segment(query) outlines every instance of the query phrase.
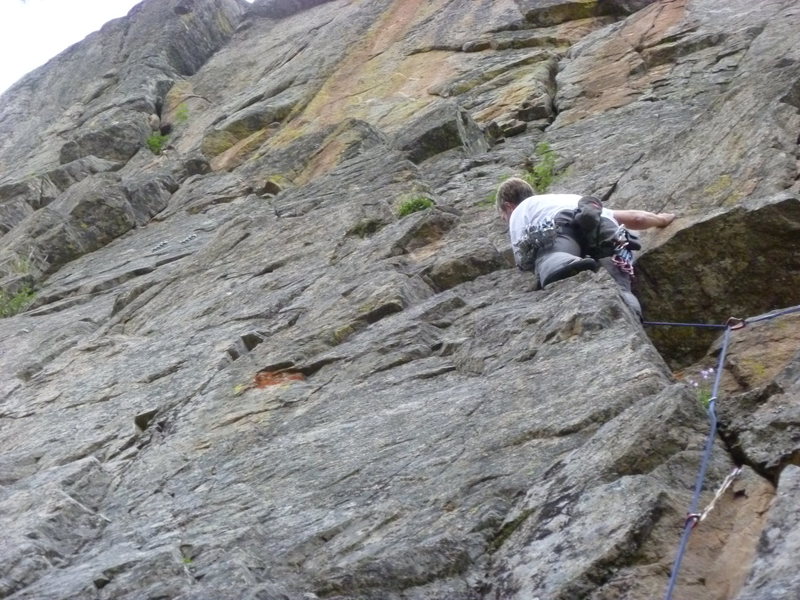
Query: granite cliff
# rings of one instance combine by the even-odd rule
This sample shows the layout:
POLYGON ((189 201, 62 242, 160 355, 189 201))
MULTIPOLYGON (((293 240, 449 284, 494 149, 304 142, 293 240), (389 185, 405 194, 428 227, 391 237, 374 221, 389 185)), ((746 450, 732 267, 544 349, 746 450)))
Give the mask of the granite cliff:
MULTIPOLYGON (((555 157, 553 190, 608 195, 609 206, 676 212, 675 224, 644 236, 635 282, 648 320, 719 323, 800 304, 800 43, 800 0, 255 0, 147 0, 22 79, 0 98, 0 366, 0 598, 19 600, 306 600, 653 599, 664 595, 710 425, 690 379, 717 362, 720 330, 644 326, 626 309, 608 275, 585 273, 541 290, 513 266, 509 242, 490 200, 500 180, 555 157), (399 205, 421 197, 435 206, 400 217, 399 205)), ((800 598, 798 496, 800 486, 800 318, 794 313, 732 331, 718 402, 720 426, 703 488, 704 506, 736 463, 744 469, 690 539, 674 597, 686 600, 775 600, 800 598)))

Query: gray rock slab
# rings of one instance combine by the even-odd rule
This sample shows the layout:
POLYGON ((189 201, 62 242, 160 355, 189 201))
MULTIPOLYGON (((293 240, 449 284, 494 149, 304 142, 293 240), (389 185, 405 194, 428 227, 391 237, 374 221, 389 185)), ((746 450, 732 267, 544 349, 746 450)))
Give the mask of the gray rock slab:
POLYGON ((3 138, 0 144, 0 169, 5 176, 18 170, 10 168, 12 164, 26 164, 29 172, 49 170, 63 162, 91 154, 125 160, 143 145, 150 132, 149 116, 157 112, 166 92, 178 76, 193 73, 228 40, 244 11, 244 6, 234 0, 220 2, 194 1, 189 12, 178 14, 168 4, 157 2, 142 2, 127 16, 113 21, 78 44, 73 45, 45 66, 26 76, 5 93, 0 116, 3 138), (41 139, 72 137, 59 160, 62 144, 41 144, 41 139), (51 97, 59 97, 59 103, 49 102, 51 97))
MULTIPOLYGON (((639 276, 635 282, 647 320, 718 324, 725 323, 729 317, 747 318, 756 316, 773 309, 800 304, 798 281, 800 267, 792 249, 800 221, 800 200, 795 194, 783 193, 763 198, 755 198, 726 210, 717 210, 696 221, 690 217, 685 218, 692 226, 687 228, 678 223, 670 237, 663 232, 658 249, 643 253, 637 264, 639 276), (691 301, 678 298, 678 289, 692 288, 691 301), (774 269, 777 264, 781 266, 781 275, 776 278, 774 269)), ((685 366, 700 359, 720 331, 685 328, 654 328, 651 335, 658 348, 677 366, 685 366)))
MULTIPOLYGON (((640 600, 664 593, 709 428, 695 393, 670 367, 605 273, 584 273, 536 292, 531 275, 512 269, 508 238, 490 198, 502 176, 521 174, 536 163, 535 145, 546 140, 557 154, 555 192, 611 193, 610 207, 675 211, 681 218, 668 230, 644 237, 641 277, 648 273, 649 299, 680 307, 705 307, 720 272, 739 274, 728 300, 766 309, 793 301, 793 213, 797 186, 797 1, 636 1, 306 2, 284 4, 279 16, 249 14, 243 1, 148 1, 13 86, 0 107, 0 202, 9 228, 0 239, 3 285, 29 277, 38 296, 25 312, 0 320, 0 559, 0 595, 17 600, 130 599, 450 600, 576 598, 640 600), (53 261, 35 276, 16 272, 33 244, 53 261), (397 207, 415 195, 432 199, 436 206, 400 218, 397 207), (160 156, 143 147, 146 135, 163 129, 170 136, 160 156), (516 121, 517 136, 503 138, 500 123, 516 121), (447 144, 422 144, 445 129, 447 144), (117 120, 125 131, 106 142, 117 120)), ((677 595, 702 600, 735 598, 749 563, 756 568, 743 593, 777 597, 791 588, 792 518, 788 510, 796 459, 796 334, 776 322, 766 335, 740 338, 726 368, 721 440, 715 442, 700 501, 707 504, 737 458, 750 465, 693 535, 677 595)))
POLYGON ((740 600, 760 599, 767 600, 780 600, 796 597, 800 589, 800 584, 795 566, 795 559, 800 541, 800 528, 797 520, 796 499, 800 482, 800 469, 792 465, 786 468, 781 475, 774 504, 771 508, 770 515, 759 544, 759 556, 753 564, 753 569, 743 590, 736 598, 740 600))
POLYGON ((407 153, 412 162, 419 163, 432 156, 457 147, 463 148, 467 154, 479 154, 489 148, 481 130, 466 111, 451 103, 445 103, 439 106, 435 106, 427 113, 422 115, 417 122, 411 123, 395 140, 395 145, 407 153))
POLYGON ((249 14, 275 19, 279 19, 301 11, 307 10, 331 0, 291 0, 282 3, 275 0, 256 0, 249 9, 249 14))

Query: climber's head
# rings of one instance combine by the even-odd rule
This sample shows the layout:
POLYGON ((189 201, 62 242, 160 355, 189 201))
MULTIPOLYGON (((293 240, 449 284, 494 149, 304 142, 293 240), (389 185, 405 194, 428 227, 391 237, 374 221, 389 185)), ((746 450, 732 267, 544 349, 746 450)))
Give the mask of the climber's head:
POLYGON ((496 206, 498 211, 504 220, 508 221, 512 212, 521 202, 535 193, 531 185, 522 179, 516 177, 512 177, 502 182, 497 191, 496 198, 496 206))

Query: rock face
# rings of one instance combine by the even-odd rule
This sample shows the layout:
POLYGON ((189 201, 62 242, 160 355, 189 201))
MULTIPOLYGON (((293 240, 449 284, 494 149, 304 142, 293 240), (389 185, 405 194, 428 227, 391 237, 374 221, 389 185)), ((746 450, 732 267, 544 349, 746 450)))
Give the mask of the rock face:
MULTIPOLYGON (((663 597, 709 431, 699 370, 718 365, 721 330, 645 327, 628 311, 608 275, 584 273, 537 292, 531 275, 514 270, 509 241, 490 198, 502 178, 542 164, 542 141, 556 155, 554 191, 607 194, 610 207, 676 212, 680 218, 666 230, 645 233, 635 281, 648 320, 717 323, 800 305, 798 142, 800 107, 800 1, 568 0, 309 0, 148 0, 12 86, 0 103, 0 312, 19 312, 0 321, 0 598, 19 600, 136 599, 539 600, 642 600, 663 597), (435 206, 400 218, 399 206, 424 197, 435 206)), ((703 486, 701 509, 736 463, 745 468, 690 538, 674 597, 697 600, 798 598, 796 497, 800 456, 800 342, 795 311, 732 331, 717 402, 720 426, 703 486)))

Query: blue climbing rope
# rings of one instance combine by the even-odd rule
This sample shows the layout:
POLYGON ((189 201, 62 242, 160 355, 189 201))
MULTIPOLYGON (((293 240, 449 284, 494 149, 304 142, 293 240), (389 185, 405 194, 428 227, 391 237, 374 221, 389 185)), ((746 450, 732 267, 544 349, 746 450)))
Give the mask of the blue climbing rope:
POLYGON ((724 329, 728 326, 725 324, 717 324, 695 323, 669 322, 664 322, 642 321, 642 325, 659 326, 677 326, 698 327, 715 328, 724 329))
POLYGON ((800 312, 800 305, 783 309, 769 312, 755 317, 751 317, 746 320, 747 323, 752 323, 775 318, 789 314, 794 313, 800 312))
POLYGON ((800 312, 800 305, 795 306, 773 311, 745 319, 738 319, 734 317, 729 318, 727 322, 722 324, 706 323, 663 322, 651 321, 642 321, 642 325, 657 326, 677 326, 724 329, 729 328, 733 330, 742 328, 748 324, 772 319, 789 314, 800 312))
POLYGON ((742 328, 748 324, 772 319, 789 314, 800 312, 800 305, 791 307, 744 319, 739 319, 731 317, 724 325, 691 323, 657 322, 642 322, 647 325, 686 326, 724 328, 725 330, 713 388, 707 408, 710 426, 700 467, 697 477, 689 510, 674 563, 671 571, 670 578, 664 600, 671 600, 690 536, 692 531, 700 521, 701 515, 697 513, 699 501, 717 432, 717 424, 716 405, 722 373, 728 349, 731 331, 742 328))
POLYGON ((707 438, 699 472, 696 479, 694 491, 687 518, 684 527, 678 551, 674 562, 666 594, 664 600, 671 600, 690 535, 699 520, 698 508, 701 492, 717 432, 716 402, 723 368, 727 352, 732 327, 727 326, 725 331, 714 383, 707 409, 710 423, 709 433, 707 438))

